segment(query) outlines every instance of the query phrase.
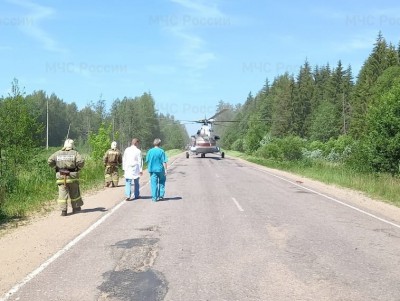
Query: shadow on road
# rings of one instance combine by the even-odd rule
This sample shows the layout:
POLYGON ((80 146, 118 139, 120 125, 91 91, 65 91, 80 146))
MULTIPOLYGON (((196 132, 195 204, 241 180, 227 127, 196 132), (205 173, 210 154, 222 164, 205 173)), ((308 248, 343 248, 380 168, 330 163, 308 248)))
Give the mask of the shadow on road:
POLYGON ((183 198, 181 197, 166 197, 162 199, 157 202, 165 201, 169 201, 180 200, 183 198))
POLYGON ((151 199, 151 196, 140 196, 140 199, 151 199))
POLYGON ((207 159, 218 160, 222 160, 222 158, 220 157, 211 156, 207 156, 203 158, 199 156, 195 156, 191 158, 198 159, 204 159, 202 160, 207 159))
MULTIPOLYGON (((180 200, 183 198, 181 197, 166 197, 161 200, 158 200, 158 202, 165 201, 169 201, 180 200)), ((140 198, 138 199, 131 199, 128 201, 132 201, 134 202, 140 200, 152 200, 152 197, 150 196, 140 196, 140 198)), ((94 210, 93 210, 91 211, 96 211, 94 210)), ((84 211, 83 209, 82 211, 84 211)))
POLYGON ((95 212, 98 211, 104 212, 109 211, 106 208, 102 207, 98 207, 94 208, 91 208, 83 209, 80 211, 78 212, 81 213, 95 212))
POLYGON ((126 185, 124 184, 117 184, 119 185, 115 186, 104 187, 104 189, 110 189, 119 187, 123 187, 126 185))

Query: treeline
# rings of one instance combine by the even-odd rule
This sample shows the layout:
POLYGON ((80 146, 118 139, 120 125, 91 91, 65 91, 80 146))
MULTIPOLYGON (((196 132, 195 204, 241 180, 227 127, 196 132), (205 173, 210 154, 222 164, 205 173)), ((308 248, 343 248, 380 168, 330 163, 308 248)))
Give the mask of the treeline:
POLYGON ((106 110, 106 100, 100 100, 95 103, 91 102, 80 110, 74 102, 68 104, 54 94, 48 96, 44 90, 36 91, 26 96, 21 92, 16 79, 12 82, 12 93, 7 97, 0 98, 0 114, 1 118, 0 125, 0 148, 4 150, 10 146, 24 144, 21 148, 25 150, 24 141, 29 141, 30 148, 46 146, 46 141, 50 147, 58 147, 62 145, 67 136, 75 140, 76 144, 82 149, 89 150, 90 135, 98 133, 101 127, 111 127, 110 139, 118 141, 121 148, 125 148, 133 137, 141 138, 143 148, 151 147, 154 137, 159 137, 165 142, 164 147, 168 149, 177 148, 183 148, 187 142, 188 136, 184 127, 170 115, 165 115, 156 111, 154 99, 150 93, 145 93, 140 97, 117 99, 113 101, 110 111, 106 110), (48 125, 48 140, 47 137, 47 123, 48 125))
MULTIPOLYGON (((147 93, 133 98, 127 97, 113 101, 110 111, 106 110, 105 100, 90 103, 80 110, 75 103, 66 103, 54 94, 48 96, 45 91, 36 91, 26 96, 20 88, 18 82, 15 78, 11 85, 11 93, 6 97, 0 97, 0 221, 13 216, 22 216, 30 210, 33 199, 38 202, 49 197, 48 191, 32 191, 39 187, 45 187, 46 181, 52 183, 53 177, 46 161, 50 151, 61 148, 67 136, 73 139, 79 151, 92 161, 86 166, 91 166, 90 171, 95 170, 97 174, 91 177, 103 177, 101 158, 113 140, 117 141, 120 149, 124 150, 129 145, 133 137, 140 138, 143 151, 150 148, 155 137, 162 138, 164 149, 183 149, 189 139, 186 129, 170 115, 164 115, 156 111, 155 102, 151 94, 147 93)), ((93 181, 87 177, 87 182, 93 181)), ((89 176, 89 170, 85 175, 89 176)))
POLYGON ((267 79, 261 90, 254 96, 250 93, 243 105, 234 105, 220 101, 218 111, 228 109, 218 117, 218 120, 233 120, 237 122, 216 124, 216 131, 222 136, 222 146, 226 148, 241 151, 268 159, 279 160, 298 160, 319 157, 336 162, 342 162, 360 170, 379 172, 388 172, 394 175, 399 175, 400 143, 400 48, 387 43, 380 32, 371 53, 364 63, 356 79, 353 78, 351 66, 344 67, 340 60, 334 68, 328 65, 311 67, 308 61, 303 64, 296 76, 288 73, 277 76, 271 84, 267 79))

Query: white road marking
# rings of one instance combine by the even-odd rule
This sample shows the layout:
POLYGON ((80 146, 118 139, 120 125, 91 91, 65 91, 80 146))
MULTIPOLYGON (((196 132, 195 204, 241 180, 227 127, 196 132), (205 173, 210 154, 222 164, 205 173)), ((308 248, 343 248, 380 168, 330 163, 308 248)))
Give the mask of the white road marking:
POLYGON ((307 190, 323 197, 342 205, 352 209, 356 211, 371 217, 385 223, 400 229, 400 225, 387 220, 370 213, 351 205, 324 194, 319 192, 303 186, 289 180, 266 171, 258 168, 255 168, 258 170, 263 172, 287 182, 299 187, 305 190, 307 190))
POLYGON ((242 211, 243 213, 244 210, 239 203, 233 196, 232 198, 233 202, 234 202, 239 210, 240 211, 242 211))
POLYGON ((91 232, 95 229, 123 205, 127 202, 123 201, 116 205, 112 210, 107 213, 78 236, 70 242, 62 249, 60 250, 36 269, 25 277, 22 281, 17 284, 12 288, 4 295, 0 301, 8 300, 11 296, 21 289, 22 287, 39 274, 53 262, 62 255, 70 249, 91 232))
MULTIPOLYGON (((53 262, 59 257, 69 250, 87 235, 95 229, 101 224, 122 206, 126 203, 124 198, 122 202, 118 204, 114 207, 108 212, 104 215, 96 222, 70 242, 63 248, 43 263, 35 270, 29 274, 20 282, 15 285, 6 293, 4 295, 0 300, 1 301, 5 301, 9 299, 13 295, 17 292, 26 284, 38 275, 53 262)), ((149 180, 143 185, 141 185, 140 190, 149 184, 149 180)), ((174 164, 177 159, 175 159, 170 166, 174 165, 174 164)))
MULTIPOLYGON (((101 224, 123 205, 127 203, 124 198, 121 202, 114 207, 112 209, 93 224, 86 230, 70 242, 62 249, 56 253, 50 258, 29 274, 21 281, 13 287, 6 293, 4 295, 0 300, 1 301, 5 301, 9 299, 13 295, 17 292, 26 284, 33 279, 49 266, 54 261, 61 256, 75 245, 101 224)), ((149 181, 142 185, 141 184, 140 190, 149 184, 149 181)), ((171 167, 174 164, 177 159, 176 159, 171 163, 171 167)))

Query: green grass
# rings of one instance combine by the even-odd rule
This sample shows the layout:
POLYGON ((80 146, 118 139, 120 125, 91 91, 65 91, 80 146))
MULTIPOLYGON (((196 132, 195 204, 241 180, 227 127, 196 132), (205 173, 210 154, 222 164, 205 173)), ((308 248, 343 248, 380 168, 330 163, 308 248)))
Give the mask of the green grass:
MULTIPOLYGON (((400 179, 394 178, 387 174, 370 174, 357 172, 338 164, 331 164, 322 161, 304 162, 277 162, 247 155, 236 151, 226 151, 227 155, 238 157, 260 165, 287 171, 329 184, 334 184, 343 187, 357 190, 366 194, 367 196, 385 201, 400 207, 400 179)), ((31 167, 26 170, 21 170, 15 183, 15 189, 2 200, 0 208, 0 225, 10 221, 23 219, 33 213, 38 212, 46 212, 52 210, 56 204, 56 200, 58 193, 54 171, 47 164, 47 159, 55 149, 51 149, 38 155, 31 167)), ((87 191, 99 189, 104 185, 104 168, 101 160, 93 160, 86 158, 85 166, 81 173, 80 185, 83 196, 87 191)), ((169 158, 180 154, 184 151, 177 149, 166 151, 169 158)))
MULTIPOLYGON (((24 219, 34 213, 47 212, 53 210, 56 205, 56 201, 58 194, 54 170, 49 167, 47 163, 47 158, 55 151, 59 148, 52 148, 48 150, 44 150, 35 156, 24 168, 17 171, 16 178, 11 178, 12 187, 7 194, 1 195, 0 218, 0 224, 4 224, 13 221, 19 221, 24 219)), ((84 169, 80 172, 80 186, 83 193, 88 190, 100 187, 104 184, 104 168, 101 160, 94 161, 87 158, 84 169)))
POLYGON ((177 149, 174 149, 166 151, 166 153, 169 158, 175 156, 184 152, 183 150, 177 149))
POLYGON ((251 162, 268 167, 283 170, 325 183, 330 184, 334 184, 338 186, 359 191, 372 198, 381 200, 392 204, 396 206, 400 207, 400 178, 395 178, 388 174, 381 174, 361 173, 339 164, 334 164, 322 161, 305 162, 301 161, 297 162, 277 162, 256 157, 247 155, 236 151, 228 151, 227 154, 231 156, 238 157, 251 162))
MULTIPOLYGON (((0 225, 12 221, 18 221, 22 220, 33 213, 42 212, 46 212, 54 209, 56 205, 56 201, 58 194, 54 171, 47 164, 47 158, 59 148, 52 148, 48 150, 44 150, 33 159, 31 165, 27 169, 19 171, 17 178, 12 181, 14 186, 13 191, 6 195, 2 194, 0 197, 0 225)), ((85 165, 80 174, 80 188, 84 198, 85 192, 100 189, 104 184, 104 168, 102 160, 93 160, 87 157, 85 159, 85 165)), ((181 153, 184 151, 177 149, 165 151, 170 158, 181 153)), ((120 176, 122 176, 122 170, 120 170, 120 176)))

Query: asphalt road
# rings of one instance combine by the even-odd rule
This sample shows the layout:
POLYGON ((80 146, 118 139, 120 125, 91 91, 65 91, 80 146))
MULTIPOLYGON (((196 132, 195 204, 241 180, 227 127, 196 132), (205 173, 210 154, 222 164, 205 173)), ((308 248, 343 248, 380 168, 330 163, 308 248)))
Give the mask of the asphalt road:
POLYGON ((186 158, 182 155, 175 160, 168 175, 166 200, 156 203, 151 202, 149 186, 142 183, 142 199, 123 203, 87 235, 15 292, 8 300, 73 300, 138 300, 142 301, 163 300, 173 301, 266 300, 400 300, 400 228, 307 189, 296 183, 274 176, 262 169, 232 158, 221 159, 216 156, 186 158))

